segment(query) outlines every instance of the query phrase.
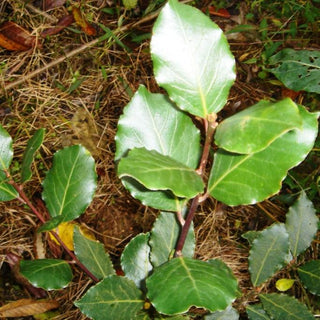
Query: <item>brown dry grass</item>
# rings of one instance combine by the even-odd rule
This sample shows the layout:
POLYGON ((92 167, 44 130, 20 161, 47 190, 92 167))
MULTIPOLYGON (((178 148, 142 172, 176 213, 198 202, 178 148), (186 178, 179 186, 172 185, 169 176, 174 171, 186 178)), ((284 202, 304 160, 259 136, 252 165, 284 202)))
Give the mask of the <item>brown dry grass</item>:
MULTIPOLYGON (((41 48, 35 48, 27 52, 9 52, 0 48, 1 64, 0 83, 4 89, 11 82, 26 78, 21 84, 3 92, 0 102, 0 121, 14 139, 14 162, 19 164, 28 138, 37 128, 46 128, 45 141, 35 162, 33 179, 24 186, 28 196, 34 201, 40 198, 42 180, 47 169, 51 166, 52 156, 55 151, 67 145, 81 143, 89 149, 95 157, 99 178, 98 187, 94 201, 80 220, 90 228, 112 256, 117 261, 125 245, 131 237, 140 232, 149 230, 156 216, 156 212, 143 206, 126 192, 117 178, 113 159, 115 148, 114 139, 118 118, 130 98, 130 92, 135 92, 141 82, 153 92, 158 91, 152 72, 148 40, 138 45, 124 39, 133 52, 128 53, 111 42, 97 43, 49 68, 45 66, 93 40, 82 33, 78 35, 69 29, 43 42, 41 48), (68 89, 77 73, 83 81, 78 89, 71 93, 61 90, 57 83, 68 89), (32 77, 28 76, 41 68, 45 70, 32 77), (107 75, 101 72, 103 67, 107 75)), ((249 246, 241 237, 244 232, 263 228, 276 220, 283 221, 286 209, 281 204, 266 201, 258 206, 229 208, 210 200, 200 208, 195 221, 197 242, 196 255, 199 259, 221 258, 230 266, 239 280, 240 287, 246 294, 251 291, 247 260, 249 246)), ((225 117, 266 97, 280 97, 280 89, 257 79, 258 68, 254 65, 246 65, 241 61, 261 55, 262 43, 256 39, 243 37, 239 39, 231 39, 231 48, 238 61, 238 78, 231 91, 229 103, 220 116, 225 117)), ((0 204, 0 267, 4 265, 5 255, 10 252, 27 257, 34 257, 33 244, 36 227, 39 223, 30 210, 16 201, 0 204)), ((3 20, 10 19, 30 30, 38 36, 42 30, 65 13, 65 9, 59 8, 49 12, 49 18, 25 6, 22 0, 6 0, 0 4, 0 14, 3 20)), ((86 319, 71 303, 80 297, 92 283, 85 275, 77 271, 72 283, 67 289, 51 293, 61 303, 60 314, 54 319, 86 319)), ((112 2, 104 0, 82 2, 83 10, 95 23, 99 22, 113 29, 117 27, 117 19, 102 12, 101 8, 108 6, 112 2)), ((136 23, 136 31, 150 32, 153 20, 139 24, 139 16, 127 14, 127 22, 136 23)), ((255 293, 238 301, 237 307, 242 311, 246 302, 255 300, 255 293)), ((6 301, 16 299, 17 293, 1 290, 6 301)), ((224 28, 227 21, 217 19, 217 23, 224 28)), ((119 37, 124 37, 125 31, 119 37)))

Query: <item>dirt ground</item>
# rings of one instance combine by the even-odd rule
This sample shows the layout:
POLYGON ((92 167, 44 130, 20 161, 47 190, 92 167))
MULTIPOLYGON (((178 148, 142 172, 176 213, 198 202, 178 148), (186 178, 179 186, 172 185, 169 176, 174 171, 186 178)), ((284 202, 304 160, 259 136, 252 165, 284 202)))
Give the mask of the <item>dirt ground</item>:
MULTIPOLYGON (((11 170, 17 178, 22 155, 28 139, 39 128, 46 128, 45 139, 33 166, 34 174, 32 180, 24 184, 24 190, 33 203, 41 207, 41 183, 47 170, 51 165, 54 152, 66 146, 79 143, 85 146, 95 158, 98 176, 98 187, 95 198, 85 214, 78 219, 80 223, 85 224, 103 244, 117 266, 123 248, 133 236, 141 232, 149 231, 158 211, 143 206, 126 191, 117 177, 114 160, 115 144, 114 140, 118 119, 133 94, 142 83, 152 92, 160 91, 153 77, 149 48, 149 36, 157 11, 145 16, 144 11, 149 5, 149 1, 140 1, 136 9, 125 12, 120 1, 97 0, 81 1, 81 11, 97 30, 97 36, 86 35, 76 23, 55 35, 43 39, 38 35, 45 29, 55 24, 58 19, 69 12, 66 5, 44 12, 37 1, 5 0, 0 3, 0 22, 11 20, 22 26, 38 37, 38 46, 26 51, 10 51, 0 48, 0 122, 14 139, 14 159, 11 170), (121 23, 117 36, 127 49, 111 40, 95 41, 103 32, 98 23, 115 31, 121 23), (136 43, 133 36, 146 35, 146 39, 136 43), (103 8, 118 9, 111 12, 103 8)), ((228 207, 209 199, 200 209, 195 217, 196 247, 196 258, 201 259, 220 258, 231 267, 245 295, 236 301, 235 306, 242 313, 246 303, 255 301, 256 297, 251 289, 247 261, 249 246, 240 235, 249 230, 260 230, 276 221, 284 221, 287 204, 274 197, 257 205, 228 207)), ((7 254, 11 253, 27 259, 35 257, 34 242, 39 221, 29 208, 16 200, 0 203, 0 304, 25 297, 31 297, 20 278, 7 262, 7 254)), ((231 91, 228 106, 218 115, 222 119, 263 99, 271 98, 280 99, 284 93, 280 85, 261 78, 261 55, 264 48, 258 29, 249 32, 233 33, 228 35, 231 51, 235 55, 237 64, 237 79, 231 91), (255 59, 255 64, 244 63, 250 59, 255 59)), ((66 289, 47 293, 50 297, 57 299, 60 304, 59 313, 53 319, 87 319, 73 305, 73 301, 79 298, 93 283, 75 267, 75 275, 70 286, 66 289)), ((225 31, 247 22, 245 17, 250 11, 260 12, 251 8, 248 2, 227 1, 231 19, 212 15, 212 19, 225 31)), ((299 103, 312 105, 320 111, 320 99, 301 92, 295 99, 299 103)), ((315 175, 315 167, 319 162, 313 154, 312 159, 300 169, 303 176, 315 175), (308 165, 310 161, 315 165, 308 165)), ((320 49, 319 38, 311 32, 305 40, 305 48, 320 49)), ((282 41, 282 47, 297 47, 300 40, 277 35, 273 40, 282 41)), ((196 1, 198 8, 206 10, 211 1, 196 1)), ((48 257, 52 254, 48 239, 42 238, 48 257)), ((294 192, 286 184, 280 194, 286 195, 294 192)), ((318 241, 314 242, 311 255, 318 256, 318 241)), ((253 21, 258 25, 264 16, 256 16, 253 21)), ((268 283, 262 290, 268 291, 275 283, 268 283)), ((76 5, 78 1, 69 1, 69 5, 76 5)))

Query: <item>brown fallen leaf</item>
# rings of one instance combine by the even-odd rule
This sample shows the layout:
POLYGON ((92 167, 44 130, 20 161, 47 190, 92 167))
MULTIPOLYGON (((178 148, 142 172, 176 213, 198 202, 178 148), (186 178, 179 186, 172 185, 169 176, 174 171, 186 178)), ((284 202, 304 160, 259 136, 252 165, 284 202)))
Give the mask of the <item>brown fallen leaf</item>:
POLYGON ((8 21, 3 23, 0 27, 0 46, 8 50, 13 51, 25 51, 35 46, 36 44, 36 37, 31 35, 29 32, 17 24, 10 21, 8 21))
POLYGON ((21 299, 16 301, 9 303, 0 307, 0 317, 21 317, 33 315, 45 312, 49 310, 59 308, 59 303, 55 300, 39 300, 25 299, 21 299))
POLYGON ((49 28, 41 33, 41 36, 44 37, 51 35, 54 35, 58 33, 70 25, 75 21, 74 18, 73 14, 70 14, 63 17, 58 21, 56 26, 49 28))
POLYGON ((73 6, 72 9, 72 13, 76 22, 82 29, 88 36, 96 35, 96 29, 90 24, 88 22, 83 16, 79 8, 73 6))
POLYGON ((208 9, 209 9, 209 13, 212 15, 213 15, 226 18, 230 18, 231 16, 232 15, 228 12, 229 11, 223 8, 217 9, 213 6, 209 6, 208 9))
POLYGON ((63 6, 66 2, 66 0, 43 0, 43 10, 46 11, 59 7, 63 6))
POLYGON ((288 88, 284 87, 281 88, 282 97, 284 98, 288 97, 292 99, 293 100, 295 100, 301 92, 302 91, 294 91, 288 88))

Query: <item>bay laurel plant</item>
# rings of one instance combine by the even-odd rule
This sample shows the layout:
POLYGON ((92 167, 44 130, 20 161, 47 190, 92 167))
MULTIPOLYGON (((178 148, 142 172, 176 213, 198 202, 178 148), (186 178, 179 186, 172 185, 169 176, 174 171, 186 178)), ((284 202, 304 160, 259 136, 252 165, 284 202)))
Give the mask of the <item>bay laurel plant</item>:
MULTIPOLYGON (((55 230, 63 222, 74 220, 84 212, 93 198, 96 186, 95 161, 83 146, 68 147, 55 153, 52 167, 44 178, 42 195, 51 218, 47 222, 28 199, 22 188, 31 176, 30 167, 34 153, 42 143, 43 131, 37 131, 28 144, 22 166, 21 184, 17 184, 10 174, 10 165, 13 156, 12 139, 4 128, 0 127, 0 200, 7 201, 15 198, 27 204, 43 223, 38 232, 50 232, 65 249, 73 261, 96 282, 75 304, 84 314, 93 319, 193 319, 192 306, 206 309, 205 319, 238 319, 239 315, 231 305, 240 294, 236 278, 225 263, 217 259, 206 261, 194 259, 195 240, 193 221, 198 206, 211 197, 230 206, 253 204, 262 201, 278 192, 288 170, 302 162, 313 147, 317 134, 317 113, 311 113, 288 98, 280 101, 262 101, 220 122, 218 113, 227 105, 229 91, 235 80, 235 61, 222 30, 199 10, 174 0, 169 0, 156 20, 151 41, 151 53, 155 79, 168 94, 151 93, 142 84, 123 111, 118 123, 115 158, 119 177, 132 196, 147 206, 160 211, 151 231, 137 235, 127 245, 121 257, 121 266, 126 276, 117 276, 109 256, 99 242, 86 238, 77 226, 74 231, 74 252, 65 245, 55 230)), ((311 243, 317 229, 317 219, 312 208, 306 216, 301 203, 310 207, 310 202, 303 193, 296 205, 289 211, 286 224, 276 224, 259 233, 248 235, 252 241, 249 263, 252 283, 258 292, 260 286, 291 260, 295 260, 301 280, 313 266, 299 265, 299 256, 311 243), (300 236, 308 229, 308 236, 300 236)), ((21 273, 35 286, 50 290, 66 287, 72 278, 72 271, 68 262, 60 259, 39 259, 20 263, 21 273)), ((248 314, 251 319, 291 319, 272 309, 282 299, 292 299, 285 295, 259 295, 262 305, 248 308, 248 314)), ((303 282, 310 287, 310 279, 303 282)), ((307 309, 308 318, 313 317, 307 309)), ((313 288, 312 293, 320 292, 313 288)))

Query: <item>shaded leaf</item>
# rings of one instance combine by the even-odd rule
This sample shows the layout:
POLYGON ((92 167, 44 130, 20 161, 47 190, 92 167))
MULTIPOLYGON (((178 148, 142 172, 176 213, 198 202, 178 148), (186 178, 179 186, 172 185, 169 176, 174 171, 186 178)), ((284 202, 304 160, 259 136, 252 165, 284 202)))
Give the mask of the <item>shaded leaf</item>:
POLYGON ((258 304, 251 305, 247 305, 246 307, 246 311, 250 320, 272 320, 263 308, 261 303, 258 304))
POLYGON ((205 15, 193 7, 182 4, 175 0, 170 0, 162 10, 154 25, 151 43, 151 52, 154 68, 154 73, 158 84, 167 91, 171 99, 177 103, 178 107, 202 118, 206 118, 208 114, 217 113, 226 104, 229 90, 235 79, 235 61, 229 49, 228 43, 221 29, 205 15))
POLYGON ((293 285, 295 281, 294 279, 289 279, 283 278, 276 281, 276 286, 277 290, 282 291, 282 292, 285 291, 289 290, 293 285))
POLYGON ((272 72, 278 79, 284 83, 286 87, 295 91, 303 90, 309 92, 313 92, 320 93, 320 85, 319 81, 320 75, 320 51, 302 50, 296 50, 287 48, 270 57, 269 64, 272 68, 268 69, 268 71, 272 72))
POLYGON ((45 11, 51 10, 52 9, 63 6, 66 2, 66 0, 43 0, 43 7, 45 11))
POLYGON ((295 320, 293 319, 302 320, 314 320, 313 316, 304 304, 303 304, 294 298, 283 294, 271 293, 273 294, 263 294, 259 295, 261 301, 263 305, 263 307, 271 317, 272 319, 277 320, 295 320))
POLYGON ((297 105, 290 99, 285 99, 276 103, 265 101, 261 101, 255 105, 248 108, 228 118, 220 123, 216 130, 215 137, 215 141, 218 146, 230 152, 245 154, 254 153, 261 151, 282 135, 292 129, 297 129, 301 127, 302 121, 297 105))
POLYGON ((110 275, 116 274, 115 273, 109 254, 105 252, 105 249, 102 243, 91 239, 82 234, 82 230, 75 226, 73 235, 74 245, 74 250, 77 257, 87 268, 93 275, 99 279, 102 279, 110 275))
POLYGON ((5 172, 2 170, 8 170, 9 167, 12 161, 13 156, 12 139, 6 130, 0 125, 0 201, 8 201, 14 199, 18 196, 18 192, 10 185, 6 182, 7 178, 5 172))
POLYGON ((55 300, 48 300, 50 299, 42 300, 25 299, 21 299, 16 301, 6 304, 0 307, 0 317, 24 317, 41 313, 45 312, 49 310, 59 308, 59 303, 55 300))
POLYGON ((249 269, 252 282, 254 286, 258 286, 268 279, 270 277, 277 271, 282 268, 288 259, 289 253, 289 237, 286 231, 284 224, 277 223, 263 230, 257 238, 253 242, 249 255, 249 269))
POLYGON ((13 51, 24 51, 29 49, 36 45, 36 37, 31 35, 29 32, 17 24, 11 21, 5 21, 0 27, 0 46, 8 50, 13 51))
POLYGON ((230 304, 225 310, 221 311, 217 311, 204 317, 205 320, 237 320, 239 319, 239 315, 236 309, 234 309, 230 304))
POLYGON ((208 8, 209 10, 209 14, 212 15, 226 18, 230 18, 231 16, 231 15, 227 9, 223 8, 221 8, 217 9, 217 8, 213 6, 209 6, 208 8))
POLYGON ((289 235, 290 247, 291 252, 294 257, 296 257, 310 246, 312 241, 316 234, 318 229, 318 224, 319 220, 312 202, 306 196, 305 192, 302 192, 298 200, 290 207, 288 212, 286 216, 286 221, 285 226, 289 235))
POLYGON ((307 290, 316 295, 320 295, 320 260, 314 260, 306 263, 298 268, 298 273, 302 283, 307 289, 307 290))
POLYGON ((147 279, 148 297, 158 312, 165 314, 172 315, 186 312, 191 306, 195 306, 205 308, 211 311, 223 310, 235 299, 237 290, 237 280, 232 276, 230 276, 230 271, 226 265, 222 269, 220 263, 218 267, 215 264, 189 258, 184 258, 175 258, 155 269, 153 274, 147 279), (172 299, 179 293, 184 293, 179 295, 179 299, 172 299))
POLYGON ((39 259, 37 260, 22 260, 20 263, 20 272, 33 286, 42 288, 48 290, 60 289, 66 287, 72 279, 72 273, 71 269, 69 265, 66 261, 57 259, 39 259))
POLYGON ((83 147, 79 145, 75 145, 58 151, 54 154, 53 165, 47 174, 43 184, 43 191, 42 195, 51 216, 52 217, 63 216, 63 221, 70 221, 80 216, 92 201, 96 187, 96 179, 95 164, 94 160, 88 151, 83 147))
POLYGON ((120 277, 113 275, 104 279, 99 283, 93 287, 91 287, 83 297, 74 304, 80 309, 82 313, 95 320, 129 320, 134 319, 139 310, 143 309, 144 301, 141 291, 136 287, 133 281, 128 279, 125 277, 120 277))
POLYGON ((36 152, 40 147, 43 141, 44 137, 45 129, 41 129, 37 130, 34 134, 29 140, 27 144, 27 146, 24 152, 23 157, 21 169, 21 178, 22 182, 25 182, 29 180, 32 176, 31 165, 33 161, 34 155, 36 152))
POLYGON ((90 36, 92 36, 96 35, 96 29, 86 20, 81 11, 78 7, 72 6, 72 12, 75 22, 82 28, 83 32, 90 36))
POLYGON ((57 34, 64 29, 70 25, 75 21, 74 18, 73 14, 69 14, 65 16, 64 16, 61 18, 59 20, 56 25, 56 26, 49 28, 43 31, 41 34, 42 37, 46 37, 48 36, 57 34))
POLYGON ((309 113, 303 107, 299 106, 300 114, 303 122, 302 129, 293 130, 282 135, 262 151, 253 154, 241 155, 227 152, 220 149, 215 153, 214 162, 208 182, 210 194, 216 199, 229 205, 252 204, 263 200, 279 191, 282 181, 286 175, 288 170, 303 161, 312 148, 316 137, 318 128, 317 119, 318 115, 315 113, 309 113))
MULTIPOLYGON (((168 261, 172 257, 181 229, 180 223, 178 222, 174 213, 168 212, 161 212, 154 223, 151 233, 149 243, 151 248, 150 259, 154 267, 160 266, 162 264, 168 261)), ((195 242, 195 236, 193 227, 193 223, 189 230, 183 249, 182 253, 184 257, 188 257, 192 258, 194 256, 195 242)))
MULTIPOLYGON (((167 155, 176 160, 192 168, 197 168, 200 157, 200 136, 199 131, 188 116, 174 107, 174 106, 164 95, 149 93, 144 86, 140 86, 138 90, 128 105, 124 108, 124 112, 119 121, 116 137, 116 161, 125 155, 129 150, 138 147, 144 147, 150 150, 155 150, 164 155, 167 155), (139 121, 136 120, 138 115, 139 121)), ((162 210, 178 210, 177 206, 182 207, 184 201, 174 197, 172 193, 161 191, 151 191, 138 184, 133 179, 122 179, 122 182, 135 198, 139 199, 144 204, 162 210)))
POLYGON ((251 246, 253 242, 256 239, 260 233, 260 231, 251 230, 241 235, 242 238, 246 239, 249 243, 251 246))
POLYGON ((149 274, 152 269, 152 266, 149 259, 150 249, 148 244, 149 238, 149 233, 146 234, 142 233, 139 234, 130 241, 125 248, 121 256, 121 267, 125 274, 125 276, 134 281, 137 287, 145 291, 145 280, 149 274))
POLYGON ((118 168, 118 175, 120 178, 127 177, 133 178, 150 190, 170 190, 178 197, 192 198, 203 191, 204 185, 202 180, 195 170, 167 156, 165 156, 153 150, 148 150, 144 148, 135 148, 129 152, 127 157, 121 159, 118 168))

